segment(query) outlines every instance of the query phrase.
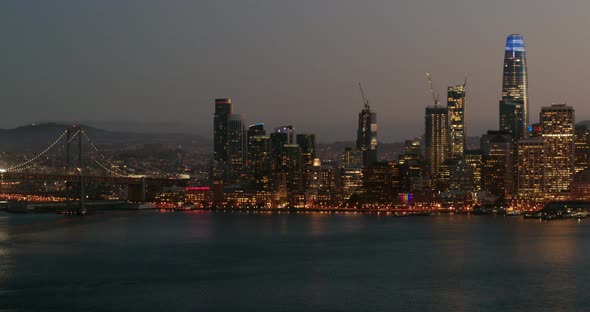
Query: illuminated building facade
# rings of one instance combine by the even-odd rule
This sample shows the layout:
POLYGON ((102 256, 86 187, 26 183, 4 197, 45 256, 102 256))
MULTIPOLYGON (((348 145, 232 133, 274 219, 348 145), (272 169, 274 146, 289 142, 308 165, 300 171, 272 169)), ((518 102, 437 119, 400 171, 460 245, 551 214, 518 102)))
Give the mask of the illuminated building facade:
POLYGON ((377 147, 378 143, 377 138, 377 124, 376 113, 372 112, 368 104, 366 104, 363 110, 359 114, 357 136, 357 149, 363 152, 363 166, 366 167, 377 161, 377 147))
POLYGON ((259 123, 250 126, 248 129, 247 136, 248 156, 247 158, 248 170, 253 183, 258 189, 263 189, 265 190, 270 189, 271 175, 271 155, 270 136, 266 135, 263 123, 259 123))
POLYGON ((362 151, 348 147, 346 147, 342 155, 342 166, 343 168, 352 167, 362 167, 363 155, 362 151))
POLYGON ((503 71, 502 94, 502 98, 499 105, 500 118, 499 119, 499 129, 510 132, 515 141, 526 137, 529 123, 528 100, 528 83, 526 57, 523 36, 516 34, 512 34, 507 37, 505 49, 503 71))
POLYGON ((286 138, 286 143, 284 144, 294 144, 294 133, 295 135, 294 127, 291 125, 286 125, 288 126, 283 126, 275 128, 275 133, 282 134, 284 134, 286 138))
POLYGON ((285 152, 284 161, 284 169, 286 180, 287 186, 287 190, 289 194, 302 191, 303 186, 301 149, 299 145, 295 144, 285 144, 284 147, 285 152))
POLYGON ((406 140, 404 144, 404 153, 398 156, 399 178, 399 190, 403 193, 412 193, 422 189, 423 179, 423 173, 424 159, 421 147, 421 143, 419 139, 412 140, 406 140))
POLYGON ((228 157, 228 123, 230 116, 232 113, 232 103, 231 99, 227 98, 215 99, 214 125, 214 160, 223 163, 227 163, 228 157))
POLYGON ((315 134, 296 134, 296 144, 300 146, 301 150, 301 154, 302 160, 304 166, 312 166, 315 158, 316 158, 316 153, 315 151, 316 147, 315 134))
POLYGON ((345 199, 348 199, 352 194, 359 193, 363 192, 363 171, 361 166, 352 167, 348 167, 342 168, 340 179, 341 179, 341 188, 345 199))
POLYGON ((482 190, 487 191, 493 196, 497 196, 503 198, 507 197, 514 192, 514 154, 513 139, 510 133, 505 131, 488 131, 481 139, 482 161, 481 182, 482 186, 482 190))
POLYGON ((449 158, 449 131, 448 108, 440 105, 426 107, 425 122, 425 157, 427 172, 430 178, 433 179, 437 176, 439 167, 445 160, 449 158))
POLYGON ((545 158, 544 165, 544 184, 546 196, 551 199, 560 199, 567 198, 570 192, 574 173, 574 138, 575 134, 574 121, 574 109, 570 106, 563 104, 555 104, 548 107, 543 107, 540 114, 540 121, 542 129, 542 136, 544 143, 544 152, 545 158))
POLYGON ((447 92, 447 102, 449 123, 450 129, 449 128, 450 146, 450 157, 455 158, 463 158, 466 145, 466 140, 465 129, 466 125, 465 118, 465 107, 466 103, 465 90, 465 84, 451 87, 448 87, 447 92))
POLYGON ((582 125, 583 126, 575 126, 575 142, 574 155, 575 153, 574 167, 575 173, 580 172, 589 167, 590 163, 590 132, 586 126, 582 125))
POLYGON ((464 158, 465 172, 464 178, 465 182, 465 190, 469 192, 477 192, 481 190, 482 163, 482 152, 479 148, 475 150, 466 150, 464 158))
POLYGON ((544 143, 542 138, 529 138, 529 139, 518 140, 518 148, 517 167, 518 171, 517 178, 517 194, 519 199, 526 200, 538 200, 543 199, 544 189, 544 143))
POLYGON ((244 167, 245 167, 247 154, 246 155, 247 148, 246 139, 247 141, 244 117, 242 114, 231 114, 228 123, 228 159, 229 179, 230 183, 241 183, 241 175, 245 172, 244 167))
POLYGON ((397 186, 397 181, 395 173, 397 172, 394 163, 382 162, 377 162, 368 167, 363 169, 363 187, 365 191, 364 196, 365 202, 383 204, 391 204, 395 198, 397 198, 398 191, 395 187, 397 186))
POLYGON ((304 188, 308 190, 312 170, 313 168, 315 158, 316 160, 315 145, 315 134, 296 134, 296 142, 299 146, 301 150, 302 166, 302 173, 304 184, 304 188))

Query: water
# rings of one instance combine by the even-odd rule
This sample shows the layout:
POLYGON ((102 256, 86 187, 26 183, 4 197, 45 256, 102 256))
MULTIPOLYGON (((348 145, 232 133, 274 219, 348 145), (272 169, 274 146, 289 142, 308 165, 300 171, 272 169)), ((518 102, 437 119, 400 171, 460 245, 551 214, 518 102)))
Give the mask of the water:
POLYGON ((83 310, 205 311, 548 311, 587 311, 586 297, 590 290, 590 220, 542 222, 513 217, 469 216, 444 216, 398 218, 372 215, 280 214, 210 213, 206 212, 166 213, 149 211, 118 213, 72 218, 55 215, 13 215, 0 212, 0 310, 14 311, 83 310))

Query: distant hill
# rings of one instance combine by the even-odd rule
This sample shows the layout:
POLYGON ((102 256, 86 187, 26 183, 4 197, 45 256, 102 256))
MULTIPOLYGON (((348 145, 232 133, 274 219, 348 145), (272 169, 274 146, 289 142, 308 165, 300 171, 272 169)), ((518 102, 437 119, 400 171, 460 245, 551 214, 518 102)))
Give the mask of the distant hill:
MULTIPOLYGON (((119 146, 149 144, 161 144, 165 146, 182 146, 188 149, 211 149, 212 142, 200 136, 191 134, 179 133, 149 133, 109 131, 98 128, 81 125, 94 143, 98 145, 119 146)), ((8 152, 39 151, 51 143, 64 131, 69 127, 69 125, 58 123, 44 123, 23 126, 12 129, 0 129, 0 152, 8 152)))

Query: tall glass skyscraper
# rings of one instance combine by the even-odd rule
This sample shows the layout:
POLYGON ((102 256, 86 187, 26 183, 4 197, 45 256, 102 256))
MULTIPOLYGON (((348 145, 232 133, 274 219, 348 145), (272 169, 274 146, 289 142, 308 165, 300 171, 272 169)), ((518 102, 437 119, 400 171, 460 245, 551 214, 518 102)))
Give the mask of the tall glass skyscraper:
POLYGON ((448 87, 448 97, 447 99, 448 115, 450 130, 450 151, 451 157, 461 159, 463 158, 466 145, 465 126, 466 128, 465 115, 465 88, 466 84, 448 87))
POLYGON ((230 183, 240 183, 240 177, 244 172, 244 168, 246 163, 247 141, 244 117, 244 114, 231 114, 228 121, 228 146, 227 157, 230 183))
POLYGON ((574 140, 575 134, 575 112, 573 108, 564 104, 554 104, 548 107, 542 107, 540 115, 540 121, 542 129, 542 137, 544 144, 544 185, 546 198, 556 200, 568 198, 571 187, 573 181, 575 156, 574 152, 575 146, 574 140))
POLYGON ((363 167, 368 167, 377 161, 377 126, 376 113, 372 111, 367 103, 364 108, 359 114, 357 137, 357 149, 362 151, 363 155, 363 167))
POLYGON ((499 109, 500 114, 499 129, 510 132, 515 140, 522 139, 527 136, 527 127, 529 123, 528 104, 528 85, 526 59, 523 35, 516 34, 512 34, 507 37, 505 51, 503 70, 502 99, 500 100, 499 109))
POLYGON ((448 108, 441 105, 434 105, 426 108, 425 113, 425 135, 424 139, 425 143, 425 159, 428 175, 432 181, 437 176, 439 168, 445 160, 449 159, 449 129, 448 108))
POLYGON ((227 163, 228 159, 228 152, 229 148, 228 143, 228 127, 230 115, 232 114, 232 102, 230 98, 220 98, 215 100, 214 127, 214 159, 219 162, 227 163))

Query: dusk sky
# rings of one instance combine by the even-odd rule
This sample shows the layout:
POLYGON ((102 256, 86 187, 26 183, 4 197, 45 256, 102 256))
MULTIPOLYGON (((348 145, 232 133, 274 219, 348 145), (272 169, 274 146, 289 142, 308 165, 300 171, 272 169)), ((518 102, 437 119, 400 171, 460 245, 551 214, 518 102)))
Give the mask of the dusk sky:
POLYGON ((444 99, 447 85, 461 84, 467 73, 467 135, 479 135, 487 129, 497 129, 505 37, 511 33, 522 33, 525 38, 528 66, 531 122, 537 122, 540 106, 566 102, 575 107, 577 121, 590 119, 589 95, 590 1, 521 0, 463 0, 359 1, 355 0, 237 1, 15 1, 0 1, 0 101, 4 109, 0 117, 0 127, 8 128, 40 120, 155 121, 175 121, 195 124, 195 132, 211 138, 214 97, 232 97, 236 112, 245 112, 247 123, 263 122, 270 127, 292 123, 298 132, 315 132, 320 142, 355 139, 358 114, 362 105, 357 83, 362 82, 372 107, 377 113, 380 140, 388 142, 420 136, 424 129, 424 107, 433 103, 427 87, 425 72, 431 71, 435 87, 444 99))

